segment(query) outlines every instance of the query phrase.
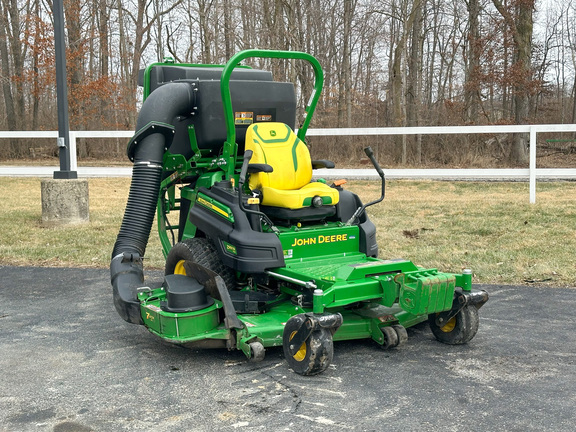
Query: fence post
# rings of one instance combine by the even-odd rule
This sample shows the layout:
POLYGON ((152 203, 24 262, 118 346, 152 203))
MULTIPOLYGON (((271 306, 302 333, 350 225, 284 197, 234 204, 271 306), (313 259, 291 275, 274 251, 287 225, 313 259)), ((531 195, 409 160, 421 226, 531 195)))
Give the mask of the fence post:
POLYGON ((530 203, 533 204, 536 202, 536 139, 537 135, 535 126, 530 126, 529 131, 530 131, 529 150, 529 185, 530 203))
POLYGON ((70 167, 71 171, 77 171, 77 139, 76 132, 70 130, 69 134, 69 138, 70 144, 69 142, 70 162, 70 167))

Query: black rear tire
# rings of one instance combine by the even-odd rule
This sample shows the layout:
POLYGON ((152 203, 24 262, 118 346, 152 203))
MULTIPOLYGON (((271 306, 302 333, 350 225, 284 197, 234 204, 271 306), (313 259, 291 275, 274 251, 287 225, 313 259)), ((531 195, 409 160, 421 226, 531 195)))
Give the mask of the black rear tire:
MULTIPOLYGON (((212 242, 206 238, 191 238, 175 244, 168 254, 165 267, 165 275, 175 274, 181 274, 189 276, 186 272, 184 265, 186 261, 193 262, 206 268, 221 276, 229 290, 235 286, 235 272, 230 268, 225 266, 218 255, 217 251, 212 242)), ((213 292, 207 292, 207 294, 216 299, 221 300, 218 292, 214 288, 213 292)))

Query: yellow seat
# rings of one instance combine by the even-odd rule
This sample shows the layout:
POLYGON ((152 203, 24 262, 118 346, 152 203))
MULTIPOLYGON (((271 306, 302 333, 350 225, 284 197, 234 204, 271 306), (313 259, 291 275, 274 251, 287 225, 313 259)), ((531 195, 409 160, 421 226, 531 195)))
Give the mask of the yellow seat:
POLYGON ((339 197, 338 190, 320 182, 310 182, 312 178, 312 164, 309 151, 307 147, 286 124, 275 122, 257 123, 250 125, 246 132, 245 149, 254 151, 250 163, 264 163, 273 167, 273 172, 250 174, 250 188, 262 191, 262 204, 268 206, 279 207, 291 209, 299 209, 312 206, 312 199, 317 196, 321 198, 323 205, 334 205, 338 203, 339 197))

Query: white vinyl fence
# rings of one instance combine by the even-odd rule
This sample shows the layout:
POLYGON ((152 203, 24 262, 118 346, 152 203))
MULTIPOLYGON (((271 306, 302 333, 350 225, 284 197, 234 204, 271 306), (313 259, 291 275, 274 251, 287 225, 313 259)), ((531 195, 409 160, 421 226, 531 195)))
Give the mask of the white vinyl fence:
MULTIPOLYGON (((576 169, 570 168, 538 169, 536 165, 537 134, 544 132, 576 132, 576 124, 568 125, 501 125, 479 126, 446 126, 378 128, 343 128, 309 129, 307 136, 359 136, 400 135, 497 134, 526 133, 530 135, 529 148, 529 167, 512 169, 385 169, 387 178, 432 179, 461 179, 514 180, 529 180, 530 203, 536 203, 536 179, 576 179, 576 169)), ((132 131, 70 131, 71 170, 77 171, 76 144, 76 138, 130 138, 134 135, 132 131)), ((317 170, 316 174, 327 177, 338 177, 375 178, 375 173, 373 169, 364 169, 360 170, 317 170)), ((52 138, 56 140, 58 135, 58 131, 0 131, 0 138, 52 138)))

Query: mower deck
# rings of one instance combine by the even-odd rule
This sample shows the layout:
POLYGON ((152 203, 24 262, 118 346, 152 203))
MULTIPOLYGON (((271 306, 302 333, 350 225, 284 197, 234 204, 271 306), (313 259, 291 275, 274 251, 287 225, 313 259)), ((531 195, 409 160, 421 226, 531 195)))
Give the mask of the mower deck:
MULTIPOLYGON (((261 306, 257 313, 237 313, 244 328, 236 330, 238 337, 234 341, 234 335, 218 317, 223 310, 222 301, 215 301, 213 305, 198 311, 175 313, 162 309, 166 298, 165 287, 140 292, 142 318, 147 328, 153 333, 170 342, 184 344, 213 339, 214 346, 245 347, 247 342, 257 340, 265 347, 282 346, 282 334, 287 321, 295 315, 304 314, 342 314, 343 322, 333 335, 334 341, 371 338, 382 346, 385 342, 381 328, 388 326, 400 325, 406 328, 427 320, 429 314, 452 309, 457 276, 439 272, 434 269, 424 270, 405 260, 380 260, 357 253, 342 253, 319 258, 313 257, 287 260, 285 267, 272 270, 268 274, 280 283, 278 296, 261 306)), ((459 277, 460 286, 471 287, 471 278, 459 277)), ((235 292, 246 295, 247 301, 253 291, 247 290, 235 292)))

